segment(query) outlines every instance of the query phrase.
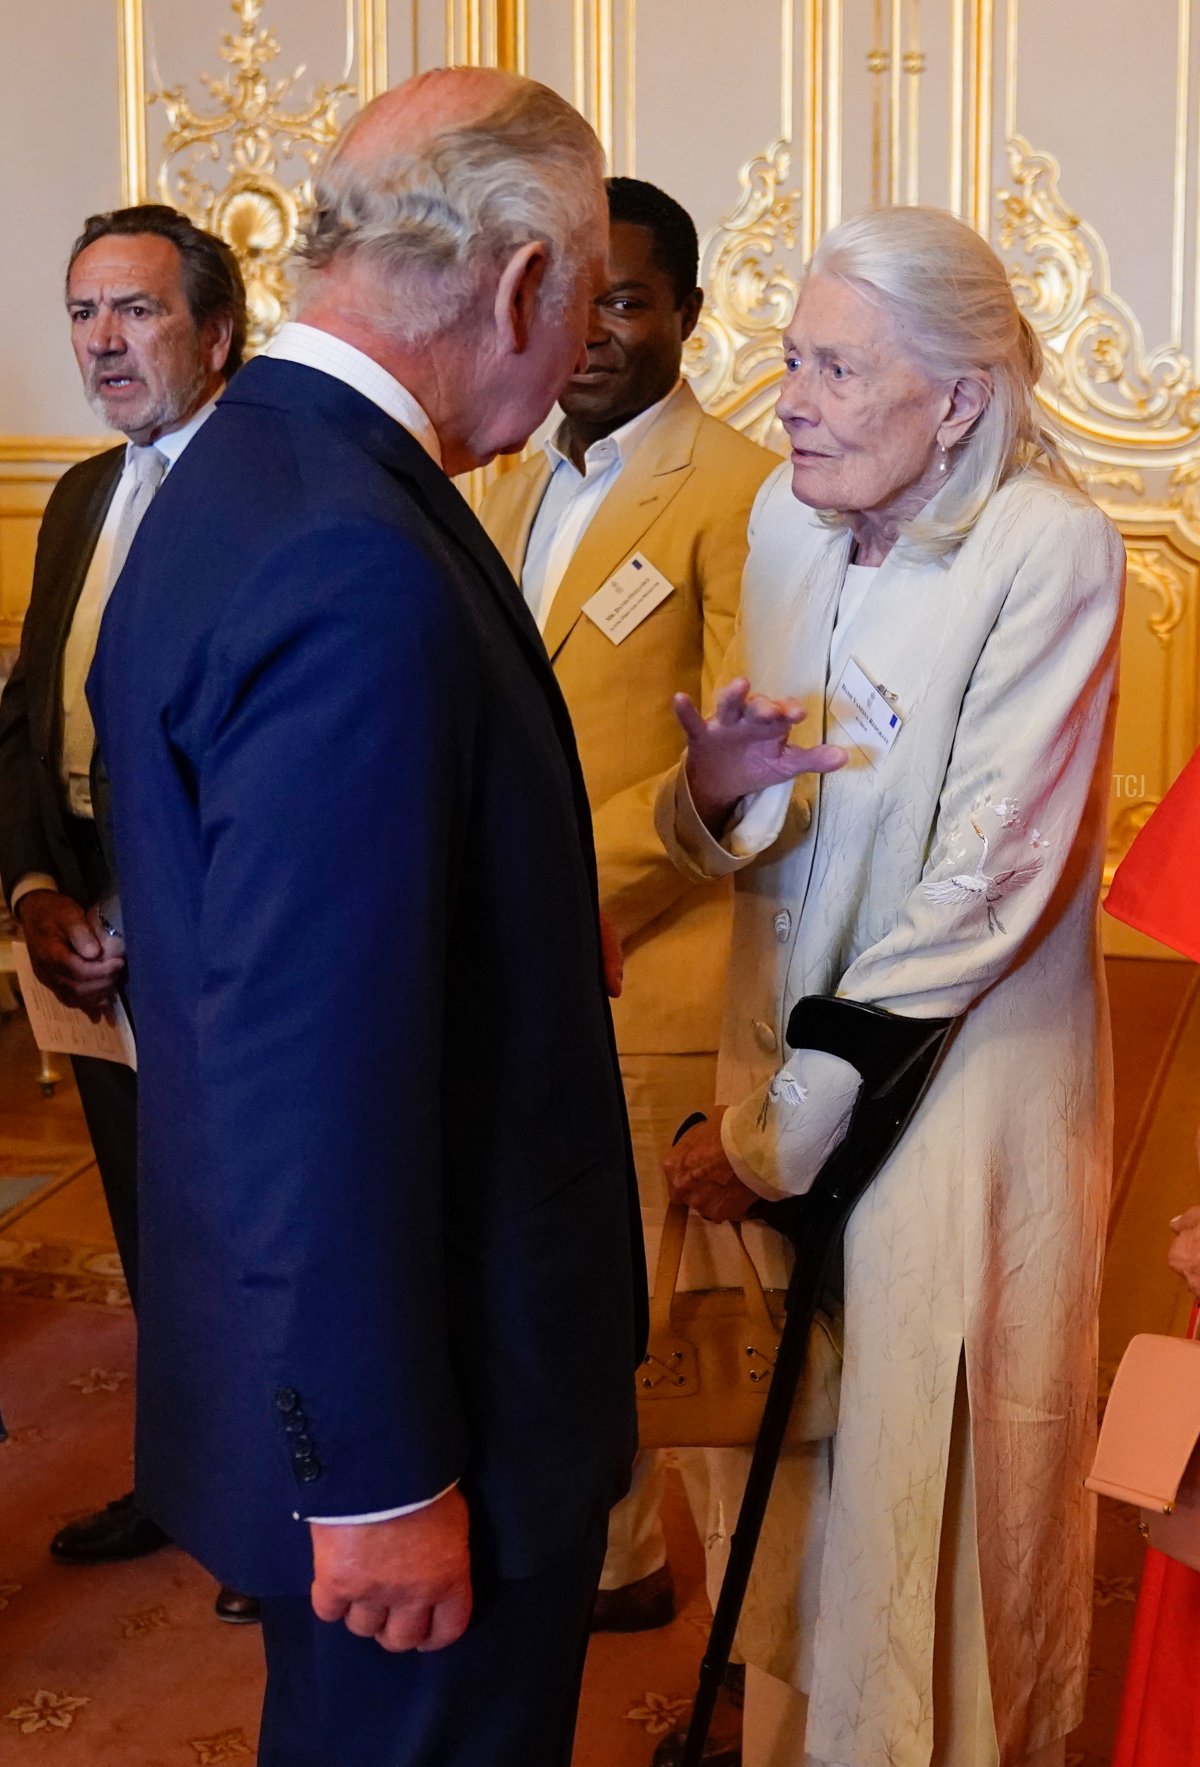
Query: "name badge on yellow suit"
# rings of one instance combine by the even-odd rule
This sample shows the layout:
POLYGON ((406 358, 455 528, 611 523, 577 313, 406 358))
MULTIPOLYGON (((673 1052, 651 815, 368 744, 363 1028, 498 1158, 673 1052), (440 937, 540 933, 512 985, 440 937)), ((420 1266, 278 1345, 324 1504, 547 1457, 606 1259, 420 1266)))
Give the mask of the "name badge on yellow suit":
MULTIPOLYGON (((854 660, 850 658, 828 703, 829 714, 872 767, 877 766, 890 752, 902 725, 900 714, 881 690, 872 684, 868 676, 854 660)), ((831 733, 831 740, 836 740, 836 733, 831 733)))
POLYGON ((674 591, 674 586, 640 553, 635 553, 583 606, 583 612, 617 646, 674 591))

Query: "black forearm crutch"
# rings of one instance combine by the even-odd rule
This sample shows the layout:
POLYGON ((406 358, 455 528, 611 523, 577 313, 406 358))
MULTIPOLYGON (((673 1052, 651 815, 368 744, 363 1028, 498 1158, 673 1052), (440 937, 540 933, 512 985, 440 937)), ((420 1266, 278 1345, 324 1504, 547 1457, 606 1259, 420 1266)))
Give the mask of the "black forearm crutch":
POLYGON ((786 1297, 786 1315, 722 1585, 699 1675, 698 1688, 679 1767, 700 1767, 717 1698, 729 1661, 780 1452, 786 1436, 792 1404, 805 1367, 812 1318, 827 1286, 852 1210, 887 1159, 921 1101, 955 1021, 947 1019, 913 1020, 847 1000, 810 996, 798 1002, 789 1019, 786 1038, 790 1048, 825 1050, 850 1062, 864 1078, 845 1139, 824 1164, 808 1194, 784 1202, 757 1205, 751 1213, 780 1231, 793 1246, 795 1262, 786 1297))

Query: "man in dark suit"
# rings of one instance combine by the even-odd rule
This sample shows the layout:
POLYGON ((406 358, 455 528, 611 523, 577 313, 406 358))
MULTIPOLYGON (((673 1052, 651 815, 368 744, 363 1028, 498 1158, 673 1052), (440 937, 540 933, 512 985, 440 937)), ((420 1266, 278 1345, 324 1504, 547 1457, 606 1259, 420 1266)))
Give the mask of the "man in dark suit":
POLYGON ((267 1767, 566 1767, 608 1510, 627 1486, 635 1435, 633 1380, 645 1313, 636 1196, 604 981, 588 807, 567 714, 536 630, 511 577, 449 477, 522 445, 581 356, 590 288, 606 243, 601 150, 584 120, 546 87, 488 70, 438 71, 383 96, 356 118, 319 178, 296 323, 240 375, 143 524, 107 616, 88 688, 107 765, 139 1038, 144 1256, 139 1366, 138 1495, 162 1526, 220 1576, 261 1595, 268 1676, 259 1760, 267 1767))
MULTIPOLYGON (((143 205, 91 217, 71 251, 65 292, 72 342, 87 397, 99 416, 129 440, 68 470, 52 493, 40 530, 31 598, 19 656, 0 703, 0 876, 38 976, 66 1005, 97 1014, 124 984, 124 960, 97 915, 113 887, 96 828, 91 787, 94 736, 84 691, 101 615, 133 534, 152 497, 212 412, 214 399, 240 362, 246 334, 245 294, 236 261, 226 245, 165 205, 143 205)), ((132 1070, 117 1063, 77 1057, 74 1070, 131 1298, 137 1295, 136 1081, 132 1070)), ((62 1561, 82 1564, 137 1557, 166 1543, 162 1530, 139 1510, 131 1494, 57 1533, 50 1549, 62 1561)), ((237 1607, 223 1617, 245 1617, 237 1607)))

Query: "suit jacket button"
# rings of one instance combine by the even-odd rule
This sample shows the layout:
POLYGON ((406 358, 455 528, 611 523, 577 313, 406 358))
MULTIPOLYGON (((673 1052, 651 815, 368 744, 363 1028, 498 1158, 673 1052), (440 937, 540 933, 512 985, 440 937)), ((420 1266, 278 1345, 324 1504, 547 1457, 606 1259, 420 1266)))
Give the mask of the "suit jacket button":
POLYGON ((776 1034, 773 1027, 765 1021, 755 1021, 753 1025, 754 1038, 760 1049, 767 1053, 774 1053, 778 1046, 776 1034))
POLYGON ((307 1483, 316 1481, 321 1475, 321 1465, 316 1456, 311 1454, 303 1457, 296 1463, 299 1476, 302 1481, 307 1483))
POLYGON ((299 1408, 286 1415, 285 1428, 289 1434, 295 1436, 306 1430, 307 1420, 305 1413, 299 1408))
POLYGON ((298 1462, 311 1457, 314 1445, 311 1437, 306 1434, 293 1436, 292 1443, 293 1452, 298 1462))
POLYGON ((275 1397, 276 1408, 282 1413, 288 1413, 296 1411, 299 1406, 299 1396, 295 1389, 285 1387, 278 1390, 275 1397))

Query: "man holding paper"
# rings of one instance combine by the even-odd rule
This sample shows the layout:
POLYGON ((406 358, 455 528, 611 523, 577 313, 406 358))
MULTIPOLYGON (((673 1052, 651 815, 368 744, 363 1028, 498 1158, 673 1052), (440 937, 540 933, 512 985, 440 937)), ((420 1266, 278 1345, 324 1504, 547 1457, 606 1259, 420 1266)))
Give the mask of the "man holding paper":
MULTIPOLYGON (((625 942, 626 978, 614 1014, 643 1212, 652 1231, 661 1224, 666 1198, 661 1162, 679 1123, 699 1100, 713 1097, 728 938, 729 896, 725 883, 692 889, 670 863, 654 832, 652 808, 659 778, 677 759, 680 735, 670 707, 677 688, 706 699, 733 631, 752 500, 777 459, 704 412, 680 375, 682 352, 702 309, 696 230, 687 212, 666 193, 642 181, 618 177, 608 181, 610 245, 604 277, 591 304, 586 363, 559 396, 563 423, 537 456, 497 482, 483 504, 482 519, 513 572, 537 620, 572 715, 593 814, 602 904, 625 942)), ((663 1469, 653 1453, 639 1456, 631 1494, 614 1510, 594 1627, 605 1630, 644 1630, 671 1620, 674 1600, 659 1513, 663 1469)))
MULTIPOLYGON (((235 258, 227 246, 166 205, 148 204, 91 217, 71 251, 65 293, 72 341, 86 396, 99 417, 128 440, 70 468, 48 502, 39 537, 31 598, 18 658, 0 703, 0 882, 21 928, 35 980, 69 1011, 95 1021, 118 997, 125 970, 123 947, 102 907, 113 888, 91 798, 95 740, 84 689, 103 613, 138 525, 156 492, 210 414, 223 384, 239 365, 246 332, 245 292, 235 258)), ((136 1079, 123 1061, 74 1053, 73 1066, 126 1280, 137 1305, 136 1079)), ((137 1557, 164 1545, 166 1537, 128 1495, 56 1534, 50 1550, 65 1562, 92 1563, 137 1557)), ((80 1020, 53 1044, 63 1051, 100 1048, 107 1029, 80 1020)), ((32 1022, 38 989, 25 987, 32 1022)))

